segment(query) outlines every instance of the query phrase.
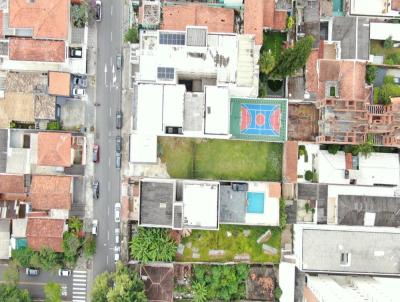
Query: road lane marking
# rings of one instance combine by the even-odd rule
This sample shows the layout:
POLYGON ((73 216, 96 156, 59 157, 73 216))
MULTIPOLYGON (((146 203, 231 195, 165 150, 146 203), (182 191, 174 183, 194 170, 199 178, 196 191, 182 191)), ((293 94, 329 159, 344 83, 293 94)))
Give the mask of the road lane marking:
POLYGON ((108 163, 109 161, 109 167, 111 167, 111 160, 110 157, 108 163))
POLYGON ((109 258, 107 254, 106 261, 107 266, 109 263, 109 258))
POLYGON ((113 38, 113 33, 111 31, 110 35, 111 33, 110 41, 111 39, 111 43, 113 38))
POLYGON ((110 191, 111 187, 111 183, 112 182, 108 181, 108 191, 110 191))
POLYGON ((109 111, 109 115, 111 118, 112 112, 112 110, 110 106, 109 111))
POLYGON ((110 11, 111 17, 113 14, 113 6, 111 3, 110 11))
POLYGON ((107 241, 109 241, 109 235, 110 235, 108 230, 107 233, 107 241))

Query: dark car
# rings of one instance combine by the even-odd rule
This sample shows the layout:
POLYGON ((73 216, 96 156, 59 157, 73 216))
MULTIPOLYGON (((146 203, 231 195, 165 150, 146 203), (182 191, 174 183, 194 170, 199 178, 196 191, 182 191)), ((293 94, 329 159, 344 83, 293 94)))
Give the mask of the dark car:
POLYGON ((100 0, 96 0, 95 14, 96 20, 97 21, 101 21, 102 15, 102 4, 100 0))
POLYGON ((233 191, 248 191, 248 184, 246 183, 232 183, 231 187, 233 191))
POLYGON ((87 86, 87 78, 85 77, 74 77, 73 79, 73 83, 75 86, 79 86, 83 88, 86 88, 87 86))
POLYGON ((95 162, 95 163, 99 162, 99 146, 96 144, 94 144, 93 147, 93 162, 95 162))
POLYGON ((98 199, 99 197, 99 181, 97 180, 93 182, 93 197, 94 199, 98 199))
POLYGON ((117 70, 120 70, 122 66, 122 55, 120 54, 119 53, 116 57, 116 66, 117 70))
POLYGON ((83 54, 82 48, 80 47, 70 47, 69 50, 69 57, 72 58, 82 58, 83 54))
POLYGON ((116 152, 121 152, 122 148, 122 137, 120 136, 116 136, 116 152))
POLYGON ((121 129, 122 127, 122 111, 117 111, 116 114, 116 127, 117 129, 121 129))
POLYGON ((116 152, 116 168, 119 169, 121 168, 121 154, 120 152, 116 152))
POLYGON ((40 273, 39 269, 33 268, 26 268, 26 275, 31 276, 38 276, 40 273))

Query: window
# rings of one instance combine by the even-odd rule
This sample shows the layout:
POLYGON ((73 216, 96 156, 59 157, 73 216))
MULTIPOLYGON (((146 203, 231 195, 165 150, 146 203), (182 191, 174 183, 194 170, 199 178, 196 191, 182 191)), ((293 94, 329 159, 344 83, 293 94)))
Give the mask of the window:
POLYGON ((168 45, 185 45, 185 34, 183 33, 174 33, 160 32, 159 35, 159 44, 168 45))
POLYGON ((335 97, 336 95, 336 90, 335 86, 331 86, 329 92, 329 94, 331 97, 335 97))
POLYGON ((166 67, 158 67, 157 72, 157 77, 159 80, 168 81, 173 80, 174 78, 174 68, 166 67))
POLYGON ((350 264, 350 254, 346 252, 342 253, 341 252, 340 261, 340 265, 345 266, 349 266, 350 264))

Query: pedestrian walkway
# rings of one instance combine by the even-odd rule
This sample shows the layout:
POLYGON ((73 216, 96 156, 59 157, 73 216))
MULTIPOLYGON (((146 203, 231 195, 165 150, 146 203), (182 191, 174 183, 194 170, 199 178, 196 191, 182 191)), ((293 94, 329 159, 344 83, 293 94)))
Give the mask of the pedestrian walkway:
POLYGON ((75 302, 82 302, 86 301, 87 278, 87 273, 86 271, 82 271, 74 270, 73 272, 72 301, 75 302))

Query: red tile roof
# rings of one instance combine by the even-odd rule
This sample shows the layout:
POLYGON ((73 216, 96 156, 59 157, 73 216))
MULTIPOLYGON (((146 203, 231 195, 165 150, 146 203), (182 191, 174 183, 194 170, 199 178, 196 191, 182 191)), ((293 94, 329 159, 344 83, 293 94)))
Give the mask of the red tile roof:
POLYGON ((52 39, 66 40, 68 38, 69 20, 69 14, 70 0, 54 0, 50 1, 46 0, 37 0, 33 1, 21 0, 9 0, 9 28, 28 28, 33 29, 33 38, 52 39))
POLYGON ((284 181, 287 182, 292 183, 296 183, 297 181, 297 172, 298 150, 298 143, 295 141, 289 141, 284 144, 284 181))
POLYGON ((318 89, 318 75, 317 71, 318 57, 319 54, 318 49, 313 49, 307 61, 306 66, 305 76, 306 80, 306 90, 311 93, 317 93, 318 89))
POLYGON ((250 34, 255 35, 255 43, 260 46, 263 42, 263 35, 264 15, 265 17, 264 10, 264 0, 245 0, 244 17, 244 34, 250 34))
POLYGON ((392 10, 400 11, 400 0, 392 0, 391 2, 391 6, 392 10))
POLYGON ((72 201, 71 194, 72 177, 68 176, 59 176, 37 175, 33 175, 32 178, 32 182, 30 192, 30 199, 32 203, 32 209, 37 210, 66 209, 70 210, 72 201))
POLYGON ((0 193, 23 193, 25 192, 24 187, 24 179, 23 175, 22 175, 1 174, 0 177, 0 193))
POLYGON ((183 5, 164 6, 163 11, 163 20, 162 29, 167 30, 186 30, 186 26, 208 26, 208 32, 223 32, 232 33, 234 30, 234 13, 233 9, 219 8, 211 7, 201 4, 181 4, 183 5))
POLYGON ((364 100, 366 96, 365 82, 366 66, 364 62, 340 60, 331 60, 323 59, 319 61, 318 95, 319 99, 325 99, 325 83, 329 81, 339 82, 339 99, 358 100, 364 100))
POLYGON ((38 157, 37 164, 45 166, 56 166, 67 167, 71 166, 71 137, 72 137, 70 133, 46 132, 40 132, 38 135, 38 157))
POLYGON ((286 28, 287 18, 288 16, 287 11, 275 11, 274 17, 274 21, 273 28, 271 29, 278 30, 285 30, 286 28))
POLYGON ((276 182, 273 182, 268 184, 268 196, 274 198, 280 198, 281 196, 281 184, 276 182))
POLYGON ((346 153, 345 156, 345 165, 346 169, 351 170, 349 169, 353 169, 353 165, 352 165, 353 163, 352 158, 352 154, 350 153, 346 153))
POLYGON ((271 28, 273 28, 274 24, 274 19, 275 5, 275 1, 273 0, 259 0, 259 2, 263 3, 263 11, 262 9, 264 21, 263 23, 264 27, 271 28))
POLYGON ((59 219, 36 218, 28 218, 26 235, 27 237, 28 245, 32 250, 38 251, 45 247, 50 248, 57 252, 63 252, 63 245, 62 247, 65 220, 59 219))
POLYGON ((9 56, 11 60, 24 61, 56 62, 65 62, 65 41, 39 40, 24 38, 9 38, 9 56))

